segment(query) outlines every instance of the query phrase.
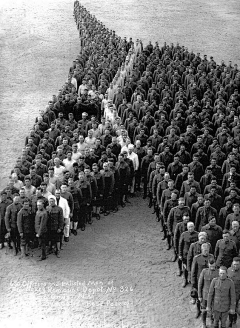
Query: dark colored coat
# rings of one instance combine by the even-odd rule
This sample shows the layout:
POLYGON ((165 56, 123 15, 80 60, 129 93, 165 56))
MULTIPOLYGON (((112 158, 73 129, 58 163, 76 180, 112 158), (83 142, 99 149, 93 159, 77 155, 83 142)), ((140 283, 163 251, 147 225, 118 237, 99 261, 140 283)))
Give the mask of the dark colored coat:
POLYGON ((238 255, 237 248, 235 242, 231 240, 227 243, 222 239, 220 240, 218 240, 216 245, 215 252, 216 263, 218 267, 222 266, 226 266, 228 268, 231 266, 233 258, 237 256, 238 255))
POLYGON ((204 268, 200 274, 198 281, 198 297, 204 299, 202 300, 206 300, 208 299, 208 295, 211 282, 213 279, 218 277, 219 275, 219 269, 211 270, 208 268, 204 268))

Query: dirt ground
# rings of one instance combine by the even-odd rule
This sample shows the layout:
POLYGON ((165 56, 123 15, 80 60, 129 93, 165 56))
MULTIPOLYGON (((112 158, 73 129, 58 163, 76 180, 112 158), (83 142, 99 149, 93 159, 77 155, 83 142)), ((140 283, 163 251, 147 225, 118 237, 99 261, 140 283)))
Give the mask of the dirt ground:
MULTIPOLYGON (((61 252, 61 260, 51 254, 45 262, 38 262, 39 250, 35 251, 30 258, 21 260, 15 257, 6 248, 0 251, 0 328, 20 327, 40 327, 53 328, 57 327, 110 328, 200 328, 200 320, 195 321, 192 307, 189 302, 189 288, 184 289, 180 287, 182 280, 176 276, 176 264, 170 263, 171 253, 165 250, 165 244, 161 239, 160 229, 145 201, 138 195, 125 209, 96 221, 83 232, 71 237, 70 241, 61 252)), ((8 174, 23 145, 23 141, 38 112, 65 81, 70 64, 78 52, 79 46, 78 34, 72 15, 73 0, 46 0, 42 1, 14 0, 10 2, 0 0, 1 15, 0 112, 1 123, 0 138, 0 190, 6 183, 8 174)), ((240 25, 240 6, 239 1, 208 0, 196 1, 185 0, 172 2, 168 0, 153 0, 142 3, 135 0, 124 0, 117 2, 113 0, 89 0, 81 2, 110 28, 115 29, 116 33, 122 36, 141 38, 145 44, 149 40, 163 42, 178 42, 195 51, 212 55, 218 62, 223 59, 227 62, 240 63, 239 51, 240 25)))

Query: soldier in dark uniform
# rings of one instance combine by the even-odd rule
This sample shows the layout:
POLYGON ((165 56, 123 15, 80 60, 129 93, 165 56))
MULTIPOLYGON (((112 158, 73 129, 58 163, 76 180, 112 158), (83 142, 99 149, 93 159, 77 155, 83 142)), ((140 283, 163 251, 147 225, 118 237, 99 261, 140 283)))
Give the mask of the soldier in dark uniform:
POLYGON ((168 235, 170 236, 171 240, 169 243, 170 248, 172 245, 172 240, 174 233, 175 228, 177 224, 177 223, 182 222, 183 215, 186 214, 190 216, 190 210, 186 205, 185 207, 185 202, 183 198, 179 198, 178 202, 178 206, 175 207, 171 209, 167 219, 167 223, 168 235))
POLYGON ((225 328, 227 319, 229 313, 231 314, 235 314, 236 301, 236 297, 235 288, 233 281, 227 277, 227 268, 222 266, 219 269, 219 277, 212 280, 209 291, 207 303, 207 312, 213 311, 214 321, 214 328, 219 328, 219 320, 221 320, 221 328, 225 328))
POLYGON ((120 205, 123 207, 125 207, 124 198, 127 192, 128 181, 130 174, 130 170, 129 166, 124 160, 124 155, 122 154, 121 153, 118 157, 118 161, 116 164, 116 169, 118 170, 119 176, 119 197, 120 205))
POLYGON ((48 196, 49 205, 46 210, 47 210, 48 216, 48 229, 47 227, 48 232, 49 248, 49 252, 53 251, 52 250, 52 246, 56 244, 56 248, 55 253, 58 258, 60 257, 60 253, 59 255, 60 250, 61 234, 63 230, 64 219, 63 216, 63 211, 61 207, 56 205, 56 197, 52 195, 48 196))
POLYGON ((235 242, 230 239, 230 234, 228 230, 223 230, 223 239, 218 240, 216 245, 215 252, 216 263, 218 267, 222 266, 223 265, 227 267, 228 268, 231 266, 233 258, 237 256, 238 254, 237 248, 235 242))
POLYGON ((86 180, 84 173, 84 172, 81 171, 79 174, 79 180, 77 180, 75 184, 76 188, 80 189, 82 194, 82 197, 80 207, 80 214, 78 224, 81 230, 84 231, 85 229, 85 225, 87 221, 88 217, 88 207, 90 206, 92 199, 92 192, 90 183, 86 180))
POLYGON ((46 247, 48 240, 48 214, 45 208, 44 209, 44 204, 43 200, 37 200, 37 210, 35 218, 35 227, 36 237, 39 238, 39 239, 41 246, 42 253, 40 258, 40 262, 41 261, 46 259, 46 247))
POLYGON ((102 173, 100 172, 98 166, 95 162, 92 166, 92 170, 93 170, 92 174, 96 180, 97 186, 97 193, 96 198, 97 199, 93 200, 93 211, 92 215, 96 217, 97 220, 101 219, 100 218, 100 210, 102 206, 103 208, 103 199, 104 185, 104 181, 102 173))
MULTIPOLYGON (((1 250, 4 246, 4 242, 5 236, 7 232, 5 224, 5 218, 6 208, 13 202, 9 199, 7 199, 7 194, 4 190, 3 192, 1 192, 0 210, 0 248, 1 250)), ((12 247, 11 244, 10 246, 12 247)))
POLYGON ((143 180, 144 188, 143 192, 144 190, 143 198, 145 199, 147 196, 147 185, 148 183, 147 178, 148 168, 150 164, 150 163, 154 161, 154 158, 152 152, 152 148, 148 148, 147 153, 147 155, 143 157, 141 164, 141 173, 143 180))
POLYGON ((21 240, 21 259, 25 253, 25 257, 29 255, 28 250, 28 248, 30 244, 34 239, 34 217, 30 206, 30 202, 27 198, 26 200, 24 200, 22 209, 18 212, 17 219, 17 226, 18 230, 21 240))
POLYGON ((114 163, 114 159, 112 158, 108 158, 108 162, 110 171, 112 171, 114 175, 114 186, 112 198, 112 206, 111 206, 113 213, 116 213, 118 211, 119 199, 119 173, 114 163))
POLYGON ((9 205, 6 209, 5 218, 5 223, 7 231, 10 232, 10 236, 11 240, 13 243, 14 255, 16 256, 18 252, 20 249, 20 237, 17 226, 17 216, 19 211, 21 210, 22 206, 20 202, 20 197, 16 195, 13 199, 13 203, 9 205))
POLYGON ((215 208, 211 207, 211 201, 207 198, 205 198, 204 205, 198 209, 196 216, 196 222, 195 220, 196 229, 197 231, 201 231, 201 228, 209 222, 209 218, 213 217, 217 218, 218 216, 217 212, 215 208))
POLYGON ((190 246, 190 245, 198 240, 198 232, 194 230, 194 223, 192 222, 188 222, 187 225, 187 231, 183 232, 180 237, 178 252, 179 256, 179 261, 181 261, 183 265, 183 282, 182 287, 186 287, 186 286, 188 283, 188 278, 187 261, 187 257, 190 246))
POLYGON ((198 299, 201 305, 202 316, 202 320, 203 324, 202 328, 207 328, 206 324, 207 312, 206 310, 207 306, 207 302, 211 281, 215 278, 219 276, 219 271, 216 267, 216 265, 215 260, 211 258, 208 263, 208 268, 204 268, 200 274, 198 281, 198 299))
POLYGON ((112 199, 112 195, 114 187, 114 173, 109 169, 109 165, 106 161, 103 165, 103 170, 101 171, 103 179, 104 188, 103 193, 104 211, 104 216, 106 216, 110 214, 110 211, 112 199))
MULTIPOLYGON (((237 311, 239 303, 240 297, 240 258, 238 257, 234 257, 233 260, 232 264, 230 268, 228 268, 227 275, 234 283, 235 287, 236 299, 236 310, 234 311, 237 311)), ((233 324, 236 324, 237 320, 237 314, 236 312, 233 314, 229 314, 229 327, 232 327, 233 324)))
POLYGON ((177 196, 178 196, 176 192, 172 192, 171 195, 171 199, 170 199, 165 202, 162 214, 160 214, 160 221, 162 220, 161 224, 162 222, 163 231, 164 235, 162 239, 163 240, 167 238, 167 241, 168 245, 167 249, 168 251, 171 247, 171 237, 168 233, 167 224, 168 217, 170 212, 172 208, 176 207, 178 205, 178 201, 177 196))
MULTIPOLYGON (((203 269, 208 267, 208 263, 210 259, 214 260, 214 256, 209 252, 210 248, 209 244, 207 243, 203 243, 201 247, 201 254, 195 256, 193 260, 191 271, 191 281, 192 287, 195 291, 196 290, 198 289, 198 281, 201 273, 203 269)), ((196 318, 200 317, 201 312, 201 308, 199 300, 197 298, 196 305, 197 309, 196 318)))
POLYGON ((173 260, 175 261, 178 257, 178 276, 181 276, 182 274, 182 261, 183 260, 179 259, 179 244, 180 238, 183 232, 187 231, 187 224, 189 221, 189 216, 185 215, 183 217, 183 222, 181 222, 177 224, 174 232, 173 243, 175 256, 173 260))
POLYGON ((85 168, 84 170, 86 181, 90 183, 92 194, 92 196, 90 204, 87 208, 87 222, 90 224, 92 224, 92 207, 93 209, 92 201, 96 200, 97 192, 97 182, 94 176, 92 175, 91 174, 90 168, 85 168))
POLYGON ((70 228, 72 233, 76 236, 77 234, 77 227, 80 214, 80 207, 82 196, 81 190, 75 186, 73 177, 70 177, 68 180, 68 190, 71 194, 73 199, 73 210, 70 223, 70 228))

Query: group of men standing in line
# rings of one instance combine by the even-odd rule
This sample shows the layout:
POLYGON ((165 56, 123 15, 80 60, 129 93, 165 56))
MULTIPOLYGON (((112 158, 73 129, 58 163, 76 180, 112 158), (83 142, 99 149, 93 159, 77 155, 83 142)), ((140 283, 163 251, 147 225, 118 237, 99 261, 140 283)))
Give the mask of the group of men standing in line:
POLYGON ((225 328, 228 316, 231 327, 236 323, 240 293, 240 260, 239 256, 240 240, 240 156, 239 152, 240 138, 240 73, 236 65, 222 63, 218 66, 212 57, 196 55, 183 46, 149 44, 143 49, 141 42, 118 38, 114 31, 110 31, 75 0, 74 15, 79 31, 81 46, 80 53, 70 68, 68 80, 56 96, 49 101, 45 111, 41 111, 11 174, 8 186, 1 192, 0 215, 1 220, 0 245, 2 249, 5 237, 9 248, 13 247, 16 255, 21 249, 21 257, 28 254, 28 247, 41 245, 42 253, 40 260, 44 260, 54 250, 58 258, 63 241, 68 242, 70 234, 77 235, 77 229, 85 230, 86 224, 92 224, 93 216, 99 221, 101 212, 106 216, 129 203, 129 195, 134 201, 135 192, 143 190, 143 199, 149 198, 149 208, 153 207, 157 220, 162 225, 163 239, 167 241, 167 249, 172 250, 173 259, 178 265, 178 275, 183 277, 183 287, 191 284, 191 294, 197 310, 196 317, 202 316, 203 327, 206 327, 207 312, 211 312, 214 326, 225 328), (88 119, 92 108, 97 112, 88 119))

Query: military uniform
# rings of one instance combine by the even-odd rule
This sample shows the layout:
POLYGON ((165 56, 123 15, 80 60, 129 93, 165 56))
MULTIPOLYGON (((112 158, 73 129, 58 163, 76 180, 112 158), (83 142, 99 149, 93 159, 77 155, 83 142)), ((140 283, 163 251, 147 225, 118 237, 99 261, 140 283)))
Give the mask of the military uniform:
POLYGON ((41 245, 42 255, 42 259, 45 259, 46 257, 46 245, 48 241, 48 214, 46 210, 44 209, 40 209, 42 210, 37 210, 35 218, 35 231, 38 236, 41 245))
POLYGON ((224 328, 226 327, 226 322, 228 315, 229 310, 235 311, 236 304, 236 300, 235 287, 233 281, 227 277, 226 279, 214 278, 211 283, 207 303, 207 307, 213 310, 214 322, 214 327, 218 328, 220 318, 221 320, 221 327, 224 328))
POLYGON ((180 208, 178 205, 170 210, 170 212, 168 216, 167 223, 168 230, 173 236, 173 233, 177 224, 178 223, 182 221, 183 215, 184 214, 186 214, 190 216, 190 210, 187 206, 183 206, 183 208, 180 208))
POLYGON ((23 236, 21 238, 21 246, 25 246, 29 244, 34 238, 34 221, 33 214, 30 208, 29 209, 25 209, 23 208, 18 212, 17 219, 17 225, 19 234, 23 234, 23 236))
POLYGON ((17 253, 20 248, 20 237, 17 226, 17 216, 22 207, 22 206, 19 202, 18 204, 12 203, 7 207, 5 215, 5 223, 7 231, 10 231, 10 235, 11 239, 13 242, 13 246, 16 253, 17 253))
POLYGON ((213 279, 218 277, 219 275, 219 271, 218 269, 212 270, 209 268, 204 268, 200 274, 198 281, 198 295, 199 299, 202 299, 201 305, 202 315, 203 327, 206 326, 206 322, 207 312, 206 313, 207 302, 209 291, 210 285, 213 279))
POLYGON ((48 206, 47 208, 48 216, 48 238, 52 243, 53 244, 59 242, 60 242, 61 237, 61 233, 58 232, 58 230, 63 230, 64 219, 63 216, 63 211, 61 207, 56 205, 52 206, 48 206))
MULTIPOLYGON (((240 269, 236 270, 233 269, 233 267, 229 267, 231 268, 228 268, 228 273, 227 271, 228 278, 229 278, 234 282, 236 297, 236 310, 237 312, 238 305, 240 298, 240 269)), ((236 323, 237 319, 237 315, 236 313, 233 315, 229 315, 229 318, 230 322, 235 323, 236 323)))
POLYGON ((6 208, 12 203, 9 199, 4 200, 0 201, 0 244, 2 244, 3 245, 6 232, 5 219, 6 208))
POLYGON ((194 231, 192 232, 187 231, 183 232, 180 238, 178 252, 179 256, 183 257, 182 258, 182 261, 184 265, 184 276, 185 284, 189 283, 188 282, 188 278, 187 261, 187 257, 190 246, 190 245, 198 240, 198 232, 194 231))
POLYGON ((228 268, 231 266, 233 258, 237 256, 238 254, 236 245, 234 241, 230 240, 228 241, 230 242, 226 242, 222 239, 220 240, 218 240, 216 245, 215 252, 216 263, 218 267, 223 266, 227 267, 228 268))
POLYGON ((193 260, 191 271, 191 279, 192 287, 197 289, 198 287, 198 280, 201 273, 203 269, 208 267, 208 263, 210 259, 214 260, 214 256, 211 254, 206 255, 206 256, 201 253, 201 254, 195 256, 193 260))

